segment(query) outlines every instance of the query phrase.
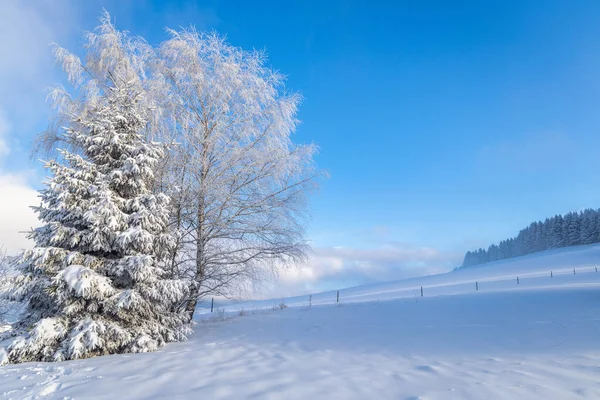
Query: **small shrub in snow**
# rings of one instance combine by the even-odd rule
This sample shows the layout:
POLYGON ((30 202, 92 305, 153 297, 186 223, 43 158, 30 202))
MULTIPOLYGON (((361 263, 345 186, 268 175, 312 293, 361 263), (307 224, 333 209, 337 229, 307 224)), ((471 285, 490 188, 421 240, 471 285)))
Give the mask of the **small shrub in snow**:
POLYGON ((225 310, 221 308, 222 309, 216 309, 214 313, 210 314, 210 318, 205 319, 200 320, 205 323, 212 322, 219 322, 224 321, 230 318, 226 317, 225 312, 225 310))

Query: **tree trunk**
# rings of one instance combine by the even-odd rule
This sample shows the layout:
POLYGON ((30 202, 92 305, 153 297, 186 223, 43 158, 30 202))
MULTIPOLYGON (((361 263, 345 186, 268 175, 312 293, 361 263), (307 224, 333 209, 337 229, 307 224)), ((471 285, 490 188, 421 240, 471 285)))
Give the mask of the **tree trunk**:
POLYGON ((205 268, 205 249, 204 224, 205 220, 204 209, 204 203, 201 199, 197 213, 197 221, 198 225, 197 230, 197 236, 196 243, 197 241, 196 254, 196 268, 193 285, 190 289, 190 296, 186 306, 186 312, 188 313, 190 321, 192 321, 195 310, 198 300, 200 285, 203 280, 205 273, 204 266, 205 268))
POLYGON ((199 290, 199 286, 197 285, 193 285, 193 286, 190 290, 190 296, 187 302, 186 306, 186 310, 185 310, 189 317, 189 319, 190 323, 193 319, 193 317, 198 300, 199 290))
MULTIPOLYGON (((206 205, 204 195, 205 191, 201 190, 198 200, 197 217, 197 226, 196 230, 197 234, 196 243, 196 270, 194 280, 194 285, 190 291, 190 297, 187 304, 186 309, 191 321, 193 317, 198 300, 200 285, 204 278, 205 274, 205 262, 206 258, 205 249, 207 238, 205 234, 205 225, 206 221, 205 208, 206 205)), ((204 189, 209 171, 208 147, 209 137, 211 130, 209 127, 209 119, 204 108, 202 108, 203 122, 203 132, 201 158, 200 182, 202 189, 204 189)))

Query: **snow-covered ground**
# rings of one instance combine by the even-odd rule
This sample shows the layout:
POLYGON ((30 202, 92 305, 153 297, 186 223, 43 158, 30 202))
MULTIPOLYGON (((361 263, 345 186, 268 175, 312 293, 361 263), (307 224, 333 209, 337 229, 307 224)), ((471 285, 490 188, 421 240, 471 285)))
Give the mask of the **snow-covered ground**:
POLYGON ((307 296, 283 299, 288 308, 278 309, 281 299, 232 305, 222 313, 209 313, 202 309, 196 331, 188 342, 172 344, 156 353, 120 355, 53 364, 34 363, 0 367, 0 394, 3 398, 144 399, 322 399, 600 399, 600 271, 600 245, 556 250, 428 277, 340 290, 340 303, 336 305, 336 291, 313 295, 310 309, 307 296), (210 320, 222 315, 222 321, 210 320), (423 285, 424 297, 419 296, 423 285))

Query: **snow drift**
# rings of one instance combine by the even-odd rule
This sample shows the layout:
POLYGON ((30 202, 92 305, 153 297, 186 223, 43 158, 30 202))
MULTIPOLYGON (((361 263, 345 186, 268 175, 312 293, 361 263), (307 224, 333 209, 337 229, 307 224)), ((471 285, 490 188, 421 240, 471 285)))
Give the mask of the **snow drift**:
POLYGON ((595 399, 600 398, 600 340, 600 273, 595 273, 595 265, 600 259, 600 245, 553 251, 441 275, 342 290, 339 305, 333 292, 314 295, 309 308, 307 296, 284 300, 288 308, 275 307, 282 299, 231 305, 222 313, 203 313, 189 342, 171 344, 156 353, 117 355, 58 363, 30 363, 0 368, 0 396, 9 399, 45 398, 112 399, 116 395, 124 399, 254 398, 267 399, 366 399, 595 399), (481 283, 477 291, 475 281, 481 283))

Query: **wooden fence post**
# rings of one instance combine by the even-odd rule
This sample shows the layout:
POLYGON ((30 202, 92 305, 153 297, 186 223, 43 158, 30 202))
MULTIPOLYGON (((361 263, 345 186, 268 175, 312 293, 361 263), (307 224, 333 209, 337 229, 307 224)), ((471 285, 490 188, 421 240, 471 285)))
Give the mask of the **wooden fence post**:
POLYGON ((517 284, 520 284, 519 279, 519 277, 517 277, 517 284))
POLYGON ((573 270, 573 274, 575 275, 576 274, 575 271, 575 267, 573 270))
POLYGON ((339 289, 337 292, 337 296, 336 303, 339 303, 339 289))
POLYGON ((551 279, 553 276, 553 272, 551 270, 551 279))
POLYGON ((423 288, 422 285, 420 291, 421 289, 421 297, 423 297, 423 288))
POLYGON ((476 290, 478 290, 478 283, 476 280, 476 290))
POLYGON ((312 294, 309 294, 309 308, 311 307, 312 303, 312 294))
POLYGON ((211 300, 211 313, 213 312, 214 306, 214 296, 211 300))

